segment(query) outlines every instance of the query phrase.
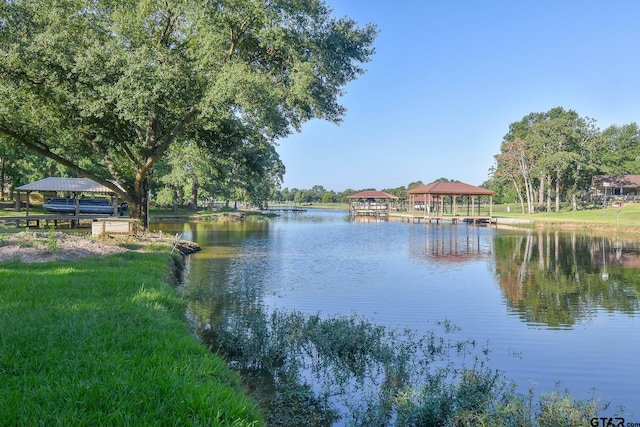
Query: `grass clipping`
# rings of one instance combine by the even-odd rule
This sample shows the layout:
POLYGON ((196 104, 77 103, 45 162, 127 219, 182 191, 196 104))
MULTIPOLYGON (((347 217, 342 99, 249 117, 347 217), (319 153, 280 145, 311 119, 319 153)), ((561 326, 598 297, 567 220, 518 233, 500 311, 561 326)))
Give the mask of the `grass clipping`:
POLYGON ((36 232, 24 231, 9 236, 4 239, 0 240, 0 262, 16 260, 27 263, 44 262, 60 260, 74 260, 89 257, 102 256, 125 252, 129 249, 107 243, 99 242, 89 238, 77 236, 61 232, 36 232))

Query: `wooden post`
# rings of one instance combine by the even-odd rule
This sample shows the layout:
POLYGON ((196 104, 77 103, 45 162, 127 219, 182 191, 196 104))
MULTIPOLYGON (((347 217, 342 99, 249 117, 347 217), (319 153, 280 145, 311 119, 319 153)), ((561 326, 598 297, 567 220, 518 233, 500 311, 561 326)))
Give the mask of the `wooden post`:
POLYGON ((79 214, 79 202, 78 193, 76 192, 72 193, 74 194, 75 210, 75 216, 77 217, 79 214))
MULTIPOLYGON (((29 205, 30 195, 30 191, 27 191, 26 204, 26 215, 28 218, 29 214, 29 205)), ((28 222, 27 225, 28 227, 28 222)))

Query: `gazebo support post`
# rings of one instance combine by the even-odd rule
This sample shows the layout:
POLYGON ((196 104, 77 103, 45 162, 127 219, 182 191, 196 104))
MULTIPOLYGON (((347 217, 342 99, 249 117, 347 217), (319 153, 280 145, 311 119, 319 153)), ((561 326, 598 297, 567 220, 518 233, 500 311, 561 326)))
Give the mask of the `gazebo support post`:
POLYGON ((472 216, 475 216, 475 196, 472 196, 471 201, 471 206, 472 216))

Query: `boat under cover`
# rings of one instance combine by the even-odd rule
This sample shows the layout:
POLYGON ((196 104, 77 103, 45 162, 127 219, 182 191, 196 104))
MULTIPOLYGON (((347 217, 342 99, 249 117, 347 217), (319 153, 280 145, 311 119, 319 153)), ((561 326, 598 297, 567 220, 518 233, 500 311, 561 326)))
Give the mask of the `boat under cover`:
MULTIPOLYGON (((79 213, 104 214, 114 214, 114 207, 111 203, 110 199, 104 198, 84 198, 82 199, 78 199, 79 205, 79 213)), ((64 213, 76 213, 76 208, 75 199, 71 198, 47 198, 43 205, 44 209, 51 212, 64 213)))

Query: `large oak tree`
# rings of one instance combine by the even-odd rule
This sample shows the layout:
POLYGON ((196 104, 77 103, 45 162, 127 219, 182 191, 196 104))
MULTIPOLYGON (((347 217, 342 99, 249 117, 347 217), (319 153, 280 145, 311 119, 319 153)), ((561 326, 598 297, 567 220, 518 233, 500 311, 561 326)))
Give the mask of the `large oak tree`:
POLYGON ((0 131, 17 145, 55 160, 76 174, 94 179, 115 191, 131 205, 133 215, 147 224, 148 178, 154 166, 174 143, 197 143, 214 155, 224 156, 257 135, 272 142, 300 128, 303 122, 316 118, 339 122, 345 111, 338 101, 346 84, 364 72, 362 64, 370 60, 376 29, 370 24, 361 27, 350 18, 335 18, 321 0, 50 0, 1 0, 0 5, 0 131))

